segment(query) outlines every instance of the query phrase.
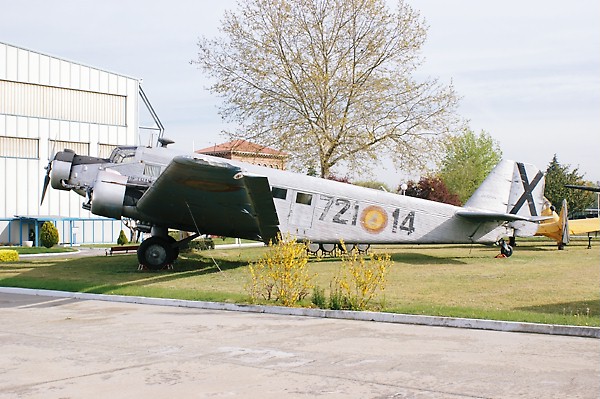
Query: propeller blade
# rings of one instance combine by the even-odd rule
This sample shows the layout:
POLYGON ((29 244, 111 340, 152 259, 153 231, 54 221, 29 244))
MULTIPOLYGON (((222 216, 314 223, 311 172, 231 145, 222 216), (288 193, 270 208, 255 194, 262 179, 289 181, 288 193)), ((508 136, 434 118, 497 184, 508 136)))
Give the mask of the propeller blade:
POLYGON ((42 205, 44 200, 47 189, 50 182, 50 178, 49 173, 45 176, 44 180, 41 198, 40 205, 42 205))
POLYGON ((44 168, 48 171, 47 172, 45 176, 43 185, 41 198, 40 205, 40 207, 43 203, 48 186, 50 182, 50 175, 52 167, 52 163, 54 160, 55 156, 54 149, 52 155, 49 159, 48 165, 44 168))

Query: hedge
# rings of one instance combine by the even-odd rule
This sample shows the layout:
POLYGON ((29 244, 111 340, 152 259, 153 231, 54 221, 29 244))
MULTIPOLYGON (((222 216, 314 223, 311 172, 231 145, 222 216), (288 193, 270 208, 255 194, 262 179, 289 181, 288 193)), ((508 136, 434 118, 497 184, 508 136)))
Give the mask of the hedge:
POLYGON ((15 250, 0 250, 0 262, 15 262, 19 261, 19 256, 17 251, 15 250))

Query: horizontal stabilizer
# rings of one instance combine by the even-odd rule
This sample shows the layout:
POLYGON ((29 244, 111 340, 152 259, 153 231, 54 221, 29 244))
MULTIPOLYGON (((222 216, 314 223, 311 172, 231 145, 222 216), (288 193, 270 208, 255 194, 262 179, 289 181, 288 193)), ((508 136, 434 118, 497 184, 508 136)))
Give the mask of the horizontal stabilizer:
POLYGON ((523 216, 515 214, 498 212, 487 211, 479 210, 472 210, 462 209, 454 213, 458 216, 472 220, 484 222, 489 221, 518 221, 539 222, 553 218, 550 216, 523 216))

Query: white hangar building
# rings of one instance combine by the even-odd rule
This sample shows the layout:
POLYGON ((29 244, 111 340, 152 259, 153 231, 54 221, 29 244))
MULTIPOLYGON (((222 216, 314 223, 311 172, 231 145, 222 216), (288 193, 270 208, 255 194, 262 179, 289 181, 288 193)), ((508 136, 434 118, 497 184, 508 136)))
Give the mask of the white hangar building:
POLYGON ((48 189, 43 204, 40 205, 42 186, 49 158, 54 152, 69 148, 82 155, 108 157, 115 146, 145 143, 155 134, 162 134, 162 126, 142 90, 139 80, 0 42, 0 244, 20 244, 30 240, 37 244, 38 231, 44 221, 52 221, 58 229, 61 243, 70 244, 101 242, 116 242, 120 229, 127 230, 120 221, 97 217, 81 207, 84 198, 70 192, 48 189), (139 108, 153 116, 155 127, 139 127, 139 108))

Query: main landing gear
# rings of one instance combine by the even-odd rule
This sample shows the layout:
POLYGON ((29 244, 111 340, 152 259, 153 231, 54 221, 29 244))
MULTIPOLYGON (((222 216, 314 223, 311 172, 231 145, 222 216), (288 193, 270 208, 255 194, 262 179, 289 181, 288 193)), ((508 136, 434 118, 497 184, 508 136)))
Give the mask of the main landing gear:
POLYGON ((160 270, 173 264, 179 253, 179 248, 172 245, 175 240, 157 236, 152 236, 141 243, 138 249, 137 253, 139 264, 151 270, 160 270))
POLYGON ((171 268, 174 262, 179 255, 180 248, 199 236, 199 234, 195 234, 181 241, 177 241, 172 237, 168 235, 166 229, 152 227, 152 236, 141 243, 137 251, 137 255, 140 268, 146 268, 150 270, 159 270, 167 268, 171 268))

